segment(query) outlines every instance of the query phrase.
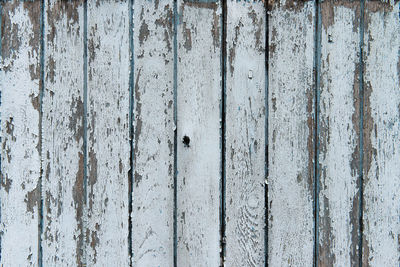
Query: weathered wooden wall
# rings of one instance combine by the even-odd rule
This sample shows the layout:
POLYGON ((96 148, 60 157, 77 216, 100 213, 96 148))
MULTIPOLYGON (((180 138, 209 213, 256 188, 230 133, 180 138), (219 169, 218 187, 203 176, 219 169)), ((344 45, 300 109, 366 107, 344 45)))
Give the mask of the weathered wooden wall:
POLYGON ((124 0, 70 1, 54 0, 4 1, 0 5, 1 27, 0 102, 1 124, 0 261, 3 266, 400 266, 400 1, 352 0, 299 1, 295 0, 256 1, 216 0, 124 0))

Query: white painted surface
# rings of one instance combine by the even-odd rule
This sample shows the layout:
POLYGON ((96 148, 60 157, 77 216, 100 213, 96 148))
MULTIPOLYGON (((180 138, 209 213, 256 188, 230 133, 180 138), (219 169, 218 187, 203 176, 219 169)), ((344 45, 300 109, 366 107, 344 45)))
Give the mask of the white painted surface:
POLYGON ((130 260, 129 255, 128 237, 129 225, 129 179, 128 172, 130 168, 129 121, 129 79, 130 63, 129 40, 129 14, 128 1, 117 2, 113 1, 100 1, 96 3, 89 0, 87 17, 88 41, 88 76, 87 95, 88 103, 87 162, 88 166, 87 173, 87 225, 86 236, 87 266, 106 266, 111 264, 115 266, 127 266, 130 260))
MULTIPOLYGON (((2 2, 1 123, 1 264, 5 266, 37 266, 41 255, 44 266, 128 266, 131 261, 134 266, 174 266, 174 186, 177 191, 177 266, 217 266, 221 263, 220 252, 221 173, 222 11, 221 1, 177 1, 177 103, 174 103, 174 86, 173 1, 134 1, 134 50, 130 52, 129 2, 100 1, 87 3, 88 73, 84 73, 84 1, 73 2, 46 0, 44 8, 44 80, 43 103, 40 107, 40 1, 2 2), (134 150, 131 170, 130 129, 130 76, 134 84, 134 150), (177 184, 174 185, 174 132, 177 128, 177 184), (129 240, 129 193, 132 185, 132 240, 129 240), (39 199, 41 191, 43 203, 43 232, 40 237, 39 199), (130 75, 130 55, 134 51, 134 75, 130 75), (87 114, 85 114, 85 75, 87 75, 87 114), (174 126, 173 109, 177 108, 178 124, 174 126), (191 138, 188 147, 183 142, 184 136, 191 138), (88 128, 85 142, 85 115, 88 128), (41 237, 42 254, 38 251, 41 237), (130 169, 134 178, 130 185, 130 169)), ((225 266, 263 266, 267 249, 269 266, 312 266, 314 238, 313 194, 314 190, 315 60, 315 3, 283 1, 270 4, 269 28, 265 29, 265 10, 262 2, 227 1, 226 152, 226 239, 225 266), (264 47, 266 29, 269 33, 269 80, 266 112, 264 47), (264 204, 265 152, 268 157, 268 203, 264 204), (264 247, 264 205, 268 205, 268 248, 264 247), (265 150, 265 114, 268 113, 269 147, 265 150)), ((320 162, 319 265, 358 266, 358 222, 359 120, 363 117, 363 190, 363 266, 397 266, 399 261, 400 123, 400 32, 399 3, 366 2, 364 45, 364 114, 359 114, 359 84, 358 75, 360 26, 359 21, 359 3, 337 1, 322 4, 320 127, 320 162)))
POLYGON ((321 59, 320 115, 319 144, 320 152, 319 157, 320 183, 319 206, 319 266, 358 266, 359 255, 358 251, 359 239, 359 135, 360 111, 359 84, 360 10, 360 2, 352 3, 346 2, 342 5, 326 0, 321 6, 322 12, 321 59))
POLYGON ((269 211, 268 226, 268 259, 270 266, 312 266, 313 262, 314 219, 313 212, 313 168, 314 145, 313 141, 314 107, 313 63, 314 55, 314 22, 315 6, 314 2, 288 2, 282 1, 279 8, 278 2, 269 13, 269 57, 268 114, 269 128, 268 167, 269 171, 268 184, 268 207, 269 211), (296 7, 291 7, 292 3, 296 7))
POLYGON ((134 14, 135 22, 134 43, 135 47, 134 54, 135 75, 134 112, 135 116, 134 129, 134 169, 132 221, 132 232, 133 266, 173 266, 174 202, 174 120, 173 116, 174 108, 174 90, 173 86, 174 64, 173 46, 174 2, 170 1, 135 1, 134 14))
POLYGON ((231 1, 227 1, 227 49, 226 100, 226 209, 226 245, 225 266, 263 266, 265 262, 265 178, 265 115, 266 111, 265 102, 265 35, 266 13, 263 2, 249 3, 231 1))
POLYGON ((221 181, 220 166, 221 155, 220 146, 220 111, 221 89, 221 59, 220 22, 221 8, 219 2, 209 3, 184 2, 180 0, 178 4, 178 11, 180 18, 177 34, 178 51, 177 66, 177 114, 178 118, 177 133, 177 236, 177 266, 218 266, 220 262, 220 237, 219 233, 220 185, 221 181), (185 135, 191 139, 188 147, 182 142, 185 135))
POLYGON ((42 186, 43 208, 43 232, 42 237, 43 259, 43 266, 61 265, 66 266, 77 266, 84 262, 83 252, 81 248, 84 241, 84 221, 83 214, 84 204, 83 181, 84 177, 83 130, 84 103, 83 90, 84 83, 83 64, 83 35, 84 23, 83 2, 77 2, 73 5, 56 1, 46 1, 44 9, 45 34, 44 83, 43 103, 42 144, 42 159, 43 173, 42 186))
POLYGON ((400 31, 399 2, 391 5, 377 2, 368 2, 366 3, 364 50, 365 73, 364 144, 364 211, 363 262, 365 266, 398 266, 400 257, 399 243, 400 229, 400 222, 399 218, 400 210, 400 140, 400 54, 400 31))
POLYGON ((40 56, 39 41, 39 2, 26 4, 8 2, 10 3, 2 3, 2 56, 0 77, 1 99, 1 140, 2 144, 1 157, 1 188, 0 192, 1 202, 1 266, 36 266, 38 258, 38 219, 39 213, 38 206, 40 167, 39 121, 39 80, 40 74, 39 60, 40 56))

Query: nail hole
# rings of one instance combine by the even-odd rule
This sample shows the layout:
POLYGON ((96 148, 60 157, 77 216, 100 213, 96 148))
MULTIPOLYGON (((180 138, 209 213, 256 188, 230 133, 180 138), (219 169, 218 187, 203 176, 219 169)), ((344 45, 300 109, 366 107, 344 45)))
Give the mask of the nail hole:
POLYGON ((328 38, 328 43, 333 43, 333 40, 331 35, 329 33, 328 38))
POLYGON ((190 145, 190 138, 189 137, 185 135, 183 138, 183 142, 185 147, 189 147, 190 145))

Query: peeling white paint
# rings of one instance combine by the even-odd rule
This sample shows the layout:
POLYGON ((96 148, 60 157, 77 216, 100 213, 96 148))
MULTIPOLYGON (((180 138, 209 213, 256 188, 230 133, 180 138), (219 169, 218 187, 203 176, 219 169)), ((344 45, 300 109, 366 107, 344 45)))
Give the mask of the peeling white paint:
MULTIPOLYGON (((218 266, 223 262, 228 266, 263 266, 267 252, 269 266, 312 266, 314 249, 314 186, 315 68, 316 7, 314 2, 283 0, 269 5, 267 30, 264 2, 227 1, 226 102, 226 170, 226 236, 220 237, 221 218, 222 78, 222 1, 177 1, 177 103, 174 102, 174 1, 134 1, 134 29, 130 29, 130 1, 87 1, 87 51, 85 51, 85 18, 84 1, 65 1, 47 0, 44 4, 44 87, 41 119, 39 90, 40 70, 40 1, 2 2, 1 123, 1 266, 38 266, 40 256, 44 266, 129 266, 131 260, 134 266, 173 266, 175 255, 177 266, 218 266), (174 186, 177 194, 177 251, 174 255, 174 186), (265 95, 265 39, 268 29, 268 96, 265 95), (40 236, 39 199, 41 190, 43 205, 43 232, 40 236), (134 86, 134 111, 130 114, 130 76, 134 86), (130 115, 134 118, 133 152, 130 148, 130 115), (177 161, 177 185, 174 184, 174 156, 177 161), (221 259, 221 240, 226 243, 225 258, 221 259), (134 51, 130 51, 130 33, 134 32, 134 51), (174 134, 177 129, 177 154, 174 155, 174 134), (267 153, 269 177, 265 177, 265 157, 267 153), (130 202, 130 174, 134 177, 130 202), (266 184, 268 188, 268 203, 264 203, 266 184), (266 230, 264 217, 266 206, 268 214, 266 230), (132 54, 135 73, 130 73, 132 54), (268 148, 264 138, 268 128, 268 148), (177 111, 177 126, 174 122, 175 107, 177 111), (38 251, 41 237, 42 254, 38 251), (129 204, 133 215, 129 219, 129 204), (42 166, 42 184, 39 184, 42 166)), ((328 9, 322 5, 320 116, 319 146, 320 180, 318 240, 319 265, 353 266, 358 259, 358 218, 359 120, 363 119, 363 261, 364 266, 397 266, 399 261, 400 205, 400 129, 400 34, 399 3, 371 1, 365 2, 364 63, 364 114, 358 114, 360 37, 362 24, 359 15, 361 4, 333 0, 328 9), (323 16, 331 16, 326 24, 323 16)))
POLYGON ((173 266, 174 248, 173 240, 174 228, 174 133, 174 90, 173 86, 174 68, 173 34, 174 28, 174 4, 172 0, 166 1, 135 1, 134 64, 135 101, 134 144, 135 149, 133 174, 134 178, 133 186, 132 235, 133 266, 173 266))
POLYGON ((177 222, 177 266, 218 266, 220 262, 220 236, 219 232, 220 184, 221 180, 220 167, 221 154, 220 149, 220 111, 221 89, 221 70, 220 59, 221 47, 219 34, 213 35, 213 25, 220 28, 220 22, 221 8, 219 2, 213 3, 191 3, 178 0, 178 11, 181 15, 177 35, 178 50, 177 75, 177 115, 178 119, 177 132, 177 222), (190 138, 190 146, 186 147, 182 141, 185 134, 190 138))
POLYGON ((320 141, 320 152, 319 156, 320 170, 319 219, 319 264, 324 265, 351 266, 358 264, 358 253, 357 249, 359 242, 359 199, 358 190, 359 166, 360 166, 358 145, 360 132, 358 130, 360 121, 359 110, 359 59, 360 35, 359 29, 360 19, 360 4, 349 7, 336 5, 332 2, 327 2, 322 5, 322 10, 321 61, 320 116, 319 129, 320 141), (332 26, 326 24, 332 18, 332 26), (333 14, 328 12, 333 9, 333 14))
POLYGON ((276 7, 270 12, 269 21, 269 59, 268 112, 269 130, 268 163, 269 168, 268 187, 268 224, 268 260, 270 266, 313 266, 313 254, 314 226, 312 180, 310 185, 310 178, 313 174, 309 167, 313 159, 310 155, 309 138, 313 136, 313 129, 308 126, 308 121, 313 118, 314 81, 313 76, 315 3, 309 0, 296 11, 286 9, 282 7, 276 7))
POLYGON ((39 138, 39 109, 32 104, 39 98, 39 76, 31 77, 30 66, 36 71, 39 65, 39 50, 33 47, 39 48, 39 39, 35 39, 34 22, 28 9, 22 2, 15 4, 11 3, 2 3, 3 12, 2 31, 8 36, 2 36, 2 69, 0 73, 1 95, 1 139, 2 143, 1 158, 1 188, 0 192, 1 202, 1 266, 36 266, 38 258, 38 218, 39 214, 38 205, 38 185, 40 173, 39 138), (8 13, 8 20, 3 13, 8 13), (9 44, 7 49, 5 43, 9 44))
POLYGON ((232 1, 227 1, 227 29, 226 118, 226 192, 225 196, 226 212, 226 245, 225 266, 261 266, 265 265, 265 159, 265 117, 266 113, 265 102, 265 34, 266 14, 263 2, 253 3, 247 3, 232 1))
POLYGON ((400 193, 400 140, 400 76, 400 35, 399 2, 392 5, 392 10, 386 12, 382 9, 373 13, 373 3, 366 2, 366 27, 364 43, 365 55, 365 112, 370 111, 370 117, 365 116, 364 128, 369 126, 370 132, 364 131, 364 144, 367 145, 369 139, 371 145, 364 153, 364 184, 364 229, 363 262, 370 266, 398 266, 400 256, 399 244, 400 232, 400 193))
POLYGON ((45 34, 44 91, 43 95, 42 152, 43 177, 42 182, 43 216, 42 252, 44 266, 54 265, 75 266, 84 260, 80 251, 83 239, 83 217, 81 213, 83 206, 83 188, 79 181, 83 181, 83 61, 83 31, 84 27, 83 10, 83 4, 78 2, 74 8, 77 15, 76 22, 72 19, 58 1, 45 1, 45 34))
POLYGON ((129 264, 128 228, 129 216, 129 181, 128 172, 130 168, 129 119, 129 79, 130 63, 129 40, 129 14, 128 1, 117 2, 111 1, 103 1, 96 3, 88 1, 88 74, 87 97, 88 122, 87 175, 87 227, 86 234, 87 266, 105 266, 111 263, 115 266, 125 266, 129 264))

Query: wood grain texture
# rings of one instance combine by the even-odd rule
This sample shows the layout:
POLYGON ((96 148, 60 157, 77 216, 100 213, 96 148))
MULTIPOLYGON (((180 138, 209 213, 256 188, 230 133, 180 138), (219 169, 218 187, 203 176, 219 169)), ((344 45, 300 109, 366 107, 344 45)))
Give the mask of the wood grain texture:
POLYGON ((265 33, 266 15, 264 3, 260 2, 251 3, 232 1, 227 1, 227 62, 226 85, 226 200, 226 245, 225 266, 263 266, 265 262, 265 167, 265 115, 266 111, 265 102, 265 33))
POLYGON ((320 181, 319 204, 318 246, 319 266, 358 266, 359 256, 358 250, 359 242, 359 169, 360 163, 359 158, 359 132, 360 116, 359 78, 360 18, 360 1, 324 1, 321 5, 322 23, 321 46, 321 72, 319 138, 319 177, 320 181))
POLYGON ((269 131, 268 142, 268 202, 269 215, 268 222, 268 263, 272 266, 312 266, 313 262, 314 220, 313 214, 314 152, 314 83, 313 74, 315 14, 315 3, 311 1, 281 1, 270 6, 269 19, 269 51, 268 74, 269 78, 268 91, 268 127, 269 131))
POLYGON ((43 266, 50 266, 59 265, 66 266, 82 266, 84 262, 83 244, 84 240, 84 219, 83 215, 85 202, 83 183, 84 183, 84 134, 84 76, 83 72, 84 28, 84 16, 83 1, 77 1, 73 3, 55 0, 47 0, 45 4, 44 24, 45 29, 44 40, 45 51, 44 66, 43 119, 42 126, 42 155, 43 177, 42 185, 43 203, 43 232, 42 236, 43 258, 43 266))
POLYGON ((40 149, 39 130, 40 102, 39 97, 40 63, 40 2, 32 2, 10 1, 1 3, 2 7, 1 35, 1 52, 2 58, 0 76, 1 98, 1 141, 2 145, 1 156, 1 188, 0 192, 1 202, 1 266, 38 266, 38 241, 39 233, 38 229, 40 189, 39 179, 40 175, 40 149))
POLYGON ((132 214, 132 234, 133 266, 173 266, 174 252, 173 246, 174 226, 174 92, 173 84, 174 70, 173 32, 174 18, 174 4, 172 0, 166 1, 142 1, 135 1, 134 12, 135 24, 134 41, 134 63, 135 67, 134 74, 135 89, 134 94, 134 111, 135 115, 134 124, 134 174, 132 214))
POLYGON ((208 1, 186 1, 178 0, 179 23, 177 33, 177 125, 177 229, 177 266, 218 266, 220 262, 220 222, 219 218, 220 208, 221 159, 220 142, 221 67, 221 9, 220 2, 208 1))
POLYGON ((400 141, 400 92, 399 88, 400 80, 400 28, 399 3, 374 1, 367 1, 365 9, 364 62, 364 168, 363 243, 363 266, 398 266, 400 259, 400 222, 399 218, 400 210, 400 141))
POLYGON ((130 169, 129 116, 129 80, 130 62, 129 39, 129 10, 128 1, 89 1, 87 6, 88 52, 88 81, 87 88, 88 110, 88 146, 87 153, 88 165, 87 194, 88 204, 86 238, 87 266, 127 266, 129 262, 129 247, 128 243, 129 219, 129 178, 128 173, 130 169))

